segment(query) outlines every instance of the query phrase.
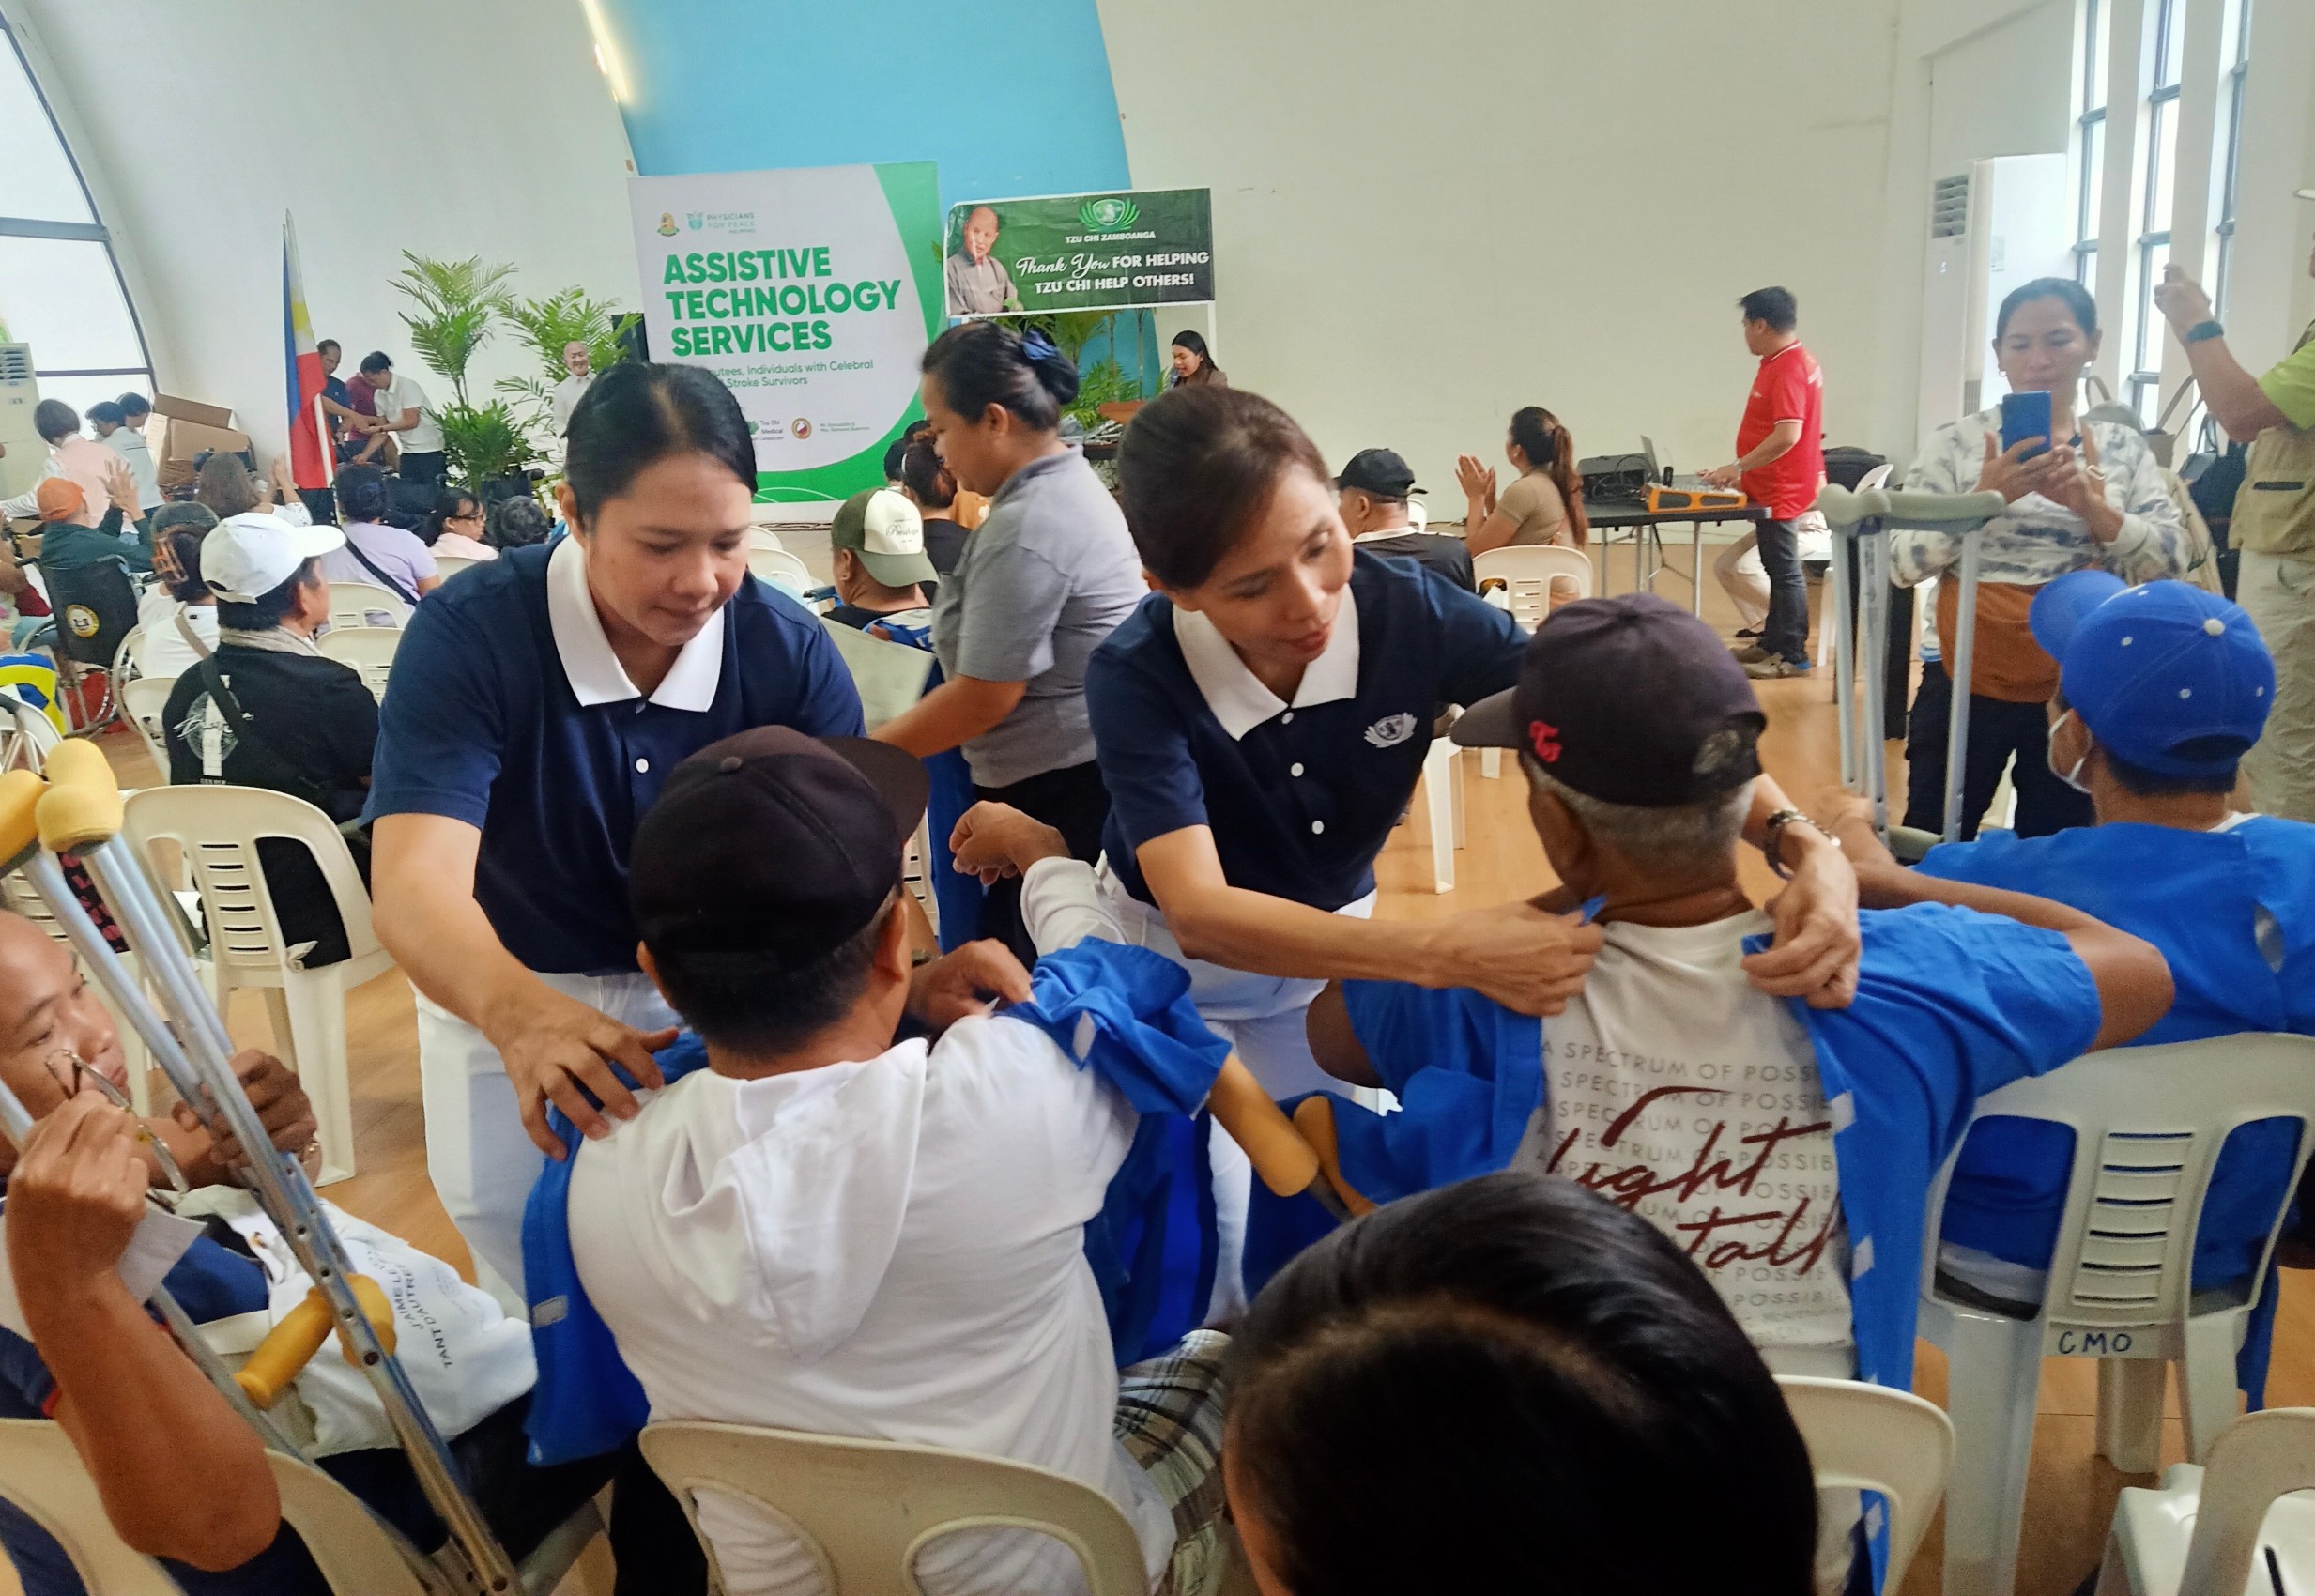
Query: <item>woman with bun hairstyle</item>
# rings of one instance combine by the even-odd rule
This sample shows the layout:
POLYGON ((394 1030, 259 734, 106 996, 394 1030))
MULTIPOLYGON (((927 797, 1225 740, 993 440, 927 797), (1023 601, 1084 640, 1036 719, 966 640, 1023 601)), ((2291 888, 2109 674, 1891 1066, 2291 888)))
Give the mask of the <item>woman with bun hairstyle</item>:
MULTIPOLYGON (((1147 591, 1124 514, 1081 454, 1058 436, 1062 409, 1079 391, 1077 369, 1042 331, 981 320, 953 327, 933 343, 923 359, 922 399, 936 450, 958 487, 990 499, 988 519, 974 531, 940 589, 930 637, 944 680, 915 706, 874 734, 922 758, 962 747, 978 798, 1011 805, 1059 831, 1076 859, 1096 860, 1110 808, 1085 706, 1086 662, 1147 591)), ((1035 951, 1020 922, 1019 882, 999 882, 986 903, 980 934, 1006 941, 1029 963, 1035 951)))

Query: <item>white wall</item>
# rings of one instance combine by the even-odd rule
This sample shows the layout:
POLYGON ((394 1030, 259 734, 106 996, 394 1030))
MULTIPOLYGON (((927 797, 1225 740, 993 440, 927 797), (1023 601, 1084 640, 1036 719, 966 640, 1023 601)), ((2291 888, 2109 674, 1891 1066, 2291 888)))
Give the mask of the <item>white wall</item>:
POLYGON ((2315 314, 2315 282, 2308 277, 2310 235, 2315 233, 2315 202, 2297 200, 2292 191, 2315 185, 2315 4, 2280 2, 2255 6, 2238 203, 2238 232, 2227 317, 2230 347, 2254 371, 2283 357, 2315 314))
POLYGON ((1683 468, 1727 460, 1751 373, 1733 300, 1744 290, 1781 282, 1800 296, 1804 337, 1825 366, 1830 439, 1855 441, 1868 416, 1894 0, 1490 0, 1353 16, 1325 0, 1104 0, 1101 15, 1136 184, 1213 186, 1218 246, 1217 357, 1235 383, 1269 393, 1304 422, 1332 462, 1368 445, 1405 453, 1443 518, 1462 514, 1451 468, 1459 451, 1499 459, 1506 418, 1520 404, 1546 404, 1571 426, 1581 453, 1625 451, 1646 432, 1683 468))
MULTIPOLYGON (((170 391, 235 407, 263 450, 279 447, 284 436, 280 230, 284 210, 295 214, 307 296, 318 336, 340 339, 350 369, 371 347, 383 347, 439 397, 445 388, 410 352, 389 280, 402 268, 401 253, 514 262, 517 290, 541 295, 572 284, 633 306, 638 299, 624 197, 626 142, 576 4, 559 0, 398 0, 389 8, 266 0, 6 0, 11 20, 32 38, 43 88, 56 104, 122 253, 161 386, 170 391)), ((502 340, 477 358, 470 391, 529 364, 502 340)))

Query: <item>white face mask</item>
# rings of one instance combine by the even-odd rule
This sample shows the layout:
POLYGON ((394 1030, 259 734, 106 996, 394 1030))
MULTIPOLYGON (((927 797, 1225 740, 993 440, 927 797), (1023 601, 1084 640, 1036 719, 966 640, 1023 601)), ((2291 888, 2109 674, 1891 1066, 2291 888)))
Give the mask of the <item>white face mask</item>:
MULTIPOLYGON (((2071 789, 2085 795, 2090 795, 2090 790, 2078 777, 2087 759, 2087 747, 2083 755, 2075 761, 2069 770, 2059 771, 2049 754, 2046 752, 2046 762, 2050 773, 2071 789)), ((2049 748, 2054 750, 2056 730, 2069 718, 2074 718, 2074 712, 2070 709, 2062 714, 2050 728, 2049 748)))

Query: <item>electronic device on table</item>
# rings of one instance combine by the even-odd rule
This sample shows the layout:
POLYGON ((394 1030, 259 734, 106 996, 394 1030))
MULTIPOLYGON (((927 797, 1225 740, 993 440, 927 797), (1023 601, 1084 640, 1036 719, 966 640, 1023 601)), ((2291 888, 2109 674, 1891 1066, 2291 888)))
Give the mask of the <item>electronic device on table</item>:
POLYGON ((1696 485, 1670 485, 1658 483, 1649 485, 1646 493, 1646 505, 1650 513, 1693 512, 1739 509, 1750 502, 1742 491, 1722 489, 1696 485))
POLYGON ((1586 501, 1601 501, 1645 502, 1650 484, 1669 480, 1669 472, 1660 468, 1654 440, 1643 434, 1641 450, 1637 453, 1585 458, 1577 464, 1586 501))

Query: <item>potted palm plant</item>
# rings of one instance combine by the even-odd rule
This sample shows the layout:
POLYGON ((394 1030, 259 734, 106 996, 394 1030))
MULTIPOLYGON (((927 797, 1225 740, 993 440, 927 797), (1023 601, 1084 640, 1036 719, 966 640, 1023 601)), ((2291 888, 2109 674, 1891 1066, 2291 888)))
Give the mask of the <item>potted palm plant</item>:
POLYGON ((514 315, 514 299, 507 281, 514 269, 511 265, 486 265, 477 256, 459 261, 435 261, 405 251, 406 268, 392 284, 415 307, 401 314, 418 356, 451 386, 452 401, 437 409, 452 483, 482 496, 488 485, 511 479, 529 490, 524 469, 539 454, 507 401, 493 398, 477 407, 469 398, 466 378, 473 356, 491 336, 495 321, 514 315))

